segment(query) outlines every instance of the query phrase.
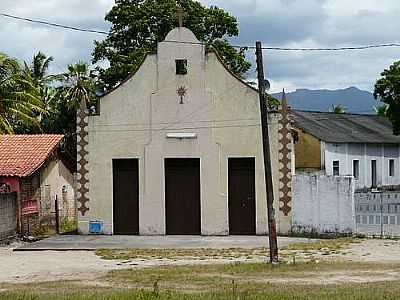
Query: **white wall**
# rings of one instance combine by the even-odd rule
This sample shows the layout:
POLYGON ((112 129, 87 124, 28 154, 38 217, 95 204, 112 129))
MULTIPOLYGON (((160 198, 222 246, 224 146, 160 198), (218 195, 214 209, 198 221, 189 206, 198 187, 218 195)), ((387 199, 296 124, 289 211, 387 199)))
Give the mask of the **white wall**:
POLYGON ((371 165, 371 160, 377 160, 377 182, 378 186, 396 185, 400 185, 400 149, 399 145, 369 144, 341 144, 325 143, 325 149, 324 153, 325 159, 326 175, 333 175, 333 160, 339 160, 340 170, 340 175, 347 176, 353 175, 353 160, 359 160, 359 179, 354 181, 357 190, 365 187, 370 188, 372 184, 371 165), (389 159, 394 159, 395 163, 395 176, 389 176, 389 159))
MULTIPOLYGON (((157 55, 150 54, 134 76, 115 90, 100 100, 100 116, 89 116, 89 196, 90 200, 87 204, 89 211, 83 216, 79 216, 79 232, 88 234, 88 224, 91 219, 103 221, 104 233, 113 234, 113 212, 112 159, 121 158, 139 158, 139 234, 148 235, 165 234, 164 158, 173 157, 189 157, 200 158, 201 168, 201 233, 207 235, 225 235, 229 233, 227 179, 227 162, 229 157, 254 157, 256 162, 256 234, 267 234, 267 217, 258 93, 228 72, 219 61, 215 53, 205 53, 205 49, 187 28, 174 29, 165 40, 180 40, 194 43, 182 44, 163 42, 159 43, 157 55), (188 74, 184 76, 175 76, 175 59, 188 59, 188 74), (196 133, 197 139, 167 139, 166 134, 175 132, 196 133), (182 86, 188 89, 183 104, 179 104, 180 100, 176 90, 182 86)), ((271 136, 276 212, 279 212, 278 151, 278 116, 271 116, 271 136)), ((284 229, 286 224, 281 224, 284 229)))
POLYGON ((56 194, 59 202, 60 215, 67 216, 71 219, 75 219, 76 215, 75 208, 75 183, 73 175, 61 160, 51 160, 40 170, 41 192, 41 214, 53 214, 55 205, 54 201, 56 194), (45 202, 49 200, 49 204, 45 202))
POLYGON ((355 224, 354 201, 354 182, 352 177, 316 175, 298 175, 292 177, 293 198, 292 231, 298 233, 310 232, 325 233, 345 233, 353 231, 355 224))

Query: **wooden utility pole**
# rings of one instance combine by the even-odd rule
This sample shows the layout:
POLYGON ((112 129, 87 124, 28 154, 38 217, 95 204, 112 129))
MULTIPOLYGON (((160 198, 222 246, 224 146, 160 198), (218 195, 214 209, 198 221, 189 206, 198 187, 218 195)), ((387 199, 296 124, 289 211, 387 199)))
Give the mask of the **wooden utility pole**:
POLYGON ((268 219, 269 239, 270 259, 271 263, 275 264, 279 262, 278 253, 277 235, 273 204, 274 202, 272 171, 269 136, 268 119, 268 112, 266 94, 266 84, 264 76, 263 64, 262 47, 261 42, 257 40, 256 45, 257 68, 258 74, 258 85, 261 117, 261 121, 263 145, 264 168, 266 187, 267 203, 268 219))
POLYGON ((59 218, 59 206, 57 194, 55 196, 55 221, 56 233, 58 234, 60 233, 59 218))

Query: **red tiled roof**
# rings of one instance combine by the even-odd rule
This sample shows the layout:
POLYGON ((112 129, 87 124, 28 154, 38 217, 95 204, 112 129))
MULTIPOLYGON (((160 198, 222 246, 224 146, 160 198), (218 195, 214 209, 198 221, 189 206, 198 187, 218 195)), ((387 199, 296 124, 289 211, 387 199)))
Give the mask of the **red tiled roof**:
POLYGON ((31 175, 43 165, 49 156, 58 145, 63 137, 63 135, 53 134, 39 134, 35 135, 0 135, 0 176, 8 176, 25 177, 31 175))

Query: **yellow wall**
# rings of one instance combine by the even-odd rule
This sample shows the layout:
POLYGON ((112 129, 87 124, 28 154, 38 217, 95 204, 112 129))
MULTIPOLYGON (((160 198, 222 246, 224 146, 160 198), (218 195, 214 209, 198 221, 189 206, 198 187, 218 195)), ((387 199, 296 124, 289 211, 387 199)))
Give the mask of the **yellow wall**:
POLYGON ((295 165, 296 169, 303 168, 321 169, 321 149, 320 140, 311 135, 304 132, 300 129, 295 129, 298 135, 298 140, 295 145, 295 165))

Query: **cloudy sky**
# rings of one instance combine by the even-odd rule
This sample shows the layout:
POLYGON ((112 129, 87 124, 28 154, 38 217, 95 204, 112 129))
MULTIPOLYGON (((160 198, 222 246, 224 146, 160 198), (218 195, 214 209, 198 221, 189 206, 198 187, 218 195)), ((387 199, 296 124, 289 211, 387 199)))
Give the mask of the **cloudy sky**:
MULTIPOLYGON (((265 46, 300 47, 337 47, 400 42, 400 4, 398 0, 201 0, 202 4, 222 7, 238 18, 240 26, 240 36, 231 41, 239 45, 253 45, 256 40, 261 40, 265 46)), ((394 61, 400 59, 400 48, 384 48, 364 51, 330 52, 300 52, 264 51, 266 73, 272 84, 272 91, 279 91, 284 87, 288 90, 294 90, 298 88, 308 88, 312 89, 323 88, 333 89, 353 86, 372 91, 374 83, 380 72, 394 61)), ((56 58, 51 71, 62 72, 67 64, 82 60, 89 61, 93 47, 93 40, 102 38, 102 35, 63 30, 10 19, 0 16, 0 51, 23 60, 29 60, 35 52, 40 50, 56 58)), ((107 31, 110 26, 103 19, 114 3, 114 0, 0 0, 0 12, 74 26, 107 31)), ((247 56, 254 62, 254 53, 250 50, 247 56)), ((249 78, 256 77, 253 69, 249 74, 249 78)))

